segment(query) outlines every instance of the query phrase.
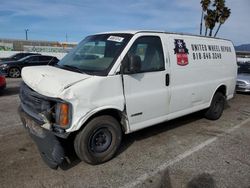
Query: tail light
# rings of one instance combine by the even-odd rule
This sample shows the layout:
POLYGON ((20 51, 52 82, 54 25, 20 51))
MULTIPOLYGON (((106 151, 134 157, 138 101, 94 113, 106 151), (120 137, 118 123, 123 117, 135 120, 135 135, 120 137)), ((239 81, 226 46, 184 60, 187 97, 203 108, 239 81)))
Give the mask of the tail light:
POLYGON ((7 84, 6 83, 5 77, 0 75, 0 86, 3 85, 7 84))

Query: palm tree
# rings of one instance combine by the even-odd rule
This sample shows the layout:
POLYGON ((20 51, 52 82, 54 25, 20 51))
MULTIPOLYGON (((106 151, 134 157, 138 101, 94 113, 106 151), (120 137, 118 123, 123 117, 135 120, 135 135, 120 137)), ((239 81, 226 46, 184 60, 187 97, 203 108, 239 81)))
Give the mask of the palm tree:
POLYGON ((214 10, 209 9, 208 8, 207 13, 204 18, 205 20, 205 25, 206 29, 205 32, 205 37, 207 34, 207 30, 210 29, 209 36, 212 36, 212 30, 214 29, 216 22, 215 17, 216 19, 216 11, 214 10))
POLYGON ((210 25, 208 15, 206 15, 204 16, 205 24, 205 36, 207 36, 207 31, 209 27, 209 23, 210 25))
POLYGON ((214 0, 213 7, 215 7, 218 12, 221 12, 225 6, 225 0, 214 0))
POLYGON ((225 0, 214 0, 213 7, 216 7, 214 8, 215 12, 215 21, 216 23, 214 24, 219 23, 219 18, 220 18, 225 7, 225 0))
POLYGON ((217 34, 220 29, 221 25, 225 23, 225 21, 229 18, 231 13, 231 9, 227 8, 229 7, 224 7, 222 12, 219 18, 219 25, 215 34, 214 36, 215 38, 217 34))
MULTIPOLYGON (((215 27, 218 22, 219 24, 219 25, 214 36, 215 37, 220 29, 221 25, 225 23, 225 22, 229 17, 231 13, 231 10, 226 7, 225 4, 225 0, 213 0, 212 5, 213 6, 210 6, 211 2, 210 0, 202 0, 201 2, 203 13, 202 11, 202 17, 204 16, 205 25, 206 30, 205 31, 205 37, 207 34, 208 29, 210 30, 209 32, 209 36, 212 36, 213 30, 215 27), (205 17, 204 15, 203 14, 205 14, 205 17)), ((200 28, 200 33, 202 33, 202 29, 201 30, 200 28)), ((201 23, 201 28, 202 28, 202 21, 201 23)))
POLYGON ((200 28, 200 36, 202 33, 203 22, 204 16, 204 12, 206 12, 208 8, 211 3, 211 0, 201 0, 200 5, 201 3, 202 9, 201 19, 200 28))

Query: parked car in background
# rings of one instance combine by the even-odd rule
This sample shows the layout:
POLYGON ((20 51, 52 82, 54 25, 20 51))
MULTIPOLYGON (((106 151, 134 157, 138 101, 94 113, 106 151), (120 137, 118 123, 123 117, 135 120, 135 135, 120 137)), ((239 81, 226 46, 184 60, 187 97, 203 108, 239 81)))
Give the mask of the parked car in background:
POLYGON ((26 52, 28 53, 24 52, 26 53, 17 53, 9 57, 5 58, 0 58, 0 62, 7 61, 15 61, 31 55, 42 55, 38 53, 34 53, 26 52))
POLYGON ((4 74, 0 71, 0 93, 4 88, 5 90, 6 84, 6 82, 4 74))
POLYGON ((250 92, 250 62, 246 63, 238 63, 238 73, 236 87, 236 91, 241 92, 250 92))
POLYGON ((16 61, 12 61, 0 62, 0 71, 1 71, 6 75, 13 78, 17 78, 21 76, 21 71, 23 67, 31 66, 48 65, 53 65, 57 64, 59 60, 56 57, 52 56, 36 55, 31 55, 33 56, 28 56, 16 61))

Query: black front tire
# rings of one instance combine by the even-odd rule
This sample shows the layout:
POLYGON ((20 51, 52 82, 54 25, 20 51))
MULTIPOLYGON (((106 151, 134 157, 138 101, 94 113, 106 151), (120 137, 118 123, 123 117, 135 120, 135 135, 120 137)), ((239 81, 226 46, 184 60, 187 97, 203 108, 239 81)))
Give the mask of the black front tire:
POLYGON ((121 127, 118 121, 114 117, 103 115, 105 116, 100 116, 93 119, 76 135, 74 142, 74 146, 76 154, 79 158, 87 163, 94 165, 103 163, 113 158, 119 148, 121 142, 122 136, 122 132, 121 127))
POLYGON ((210 107, 208 109, 205 114, 205 117, 210 120, 216 120, 220 118, 223 112, 225 104, 225 96, 220 92, 216 92, 212 100, 210 107))

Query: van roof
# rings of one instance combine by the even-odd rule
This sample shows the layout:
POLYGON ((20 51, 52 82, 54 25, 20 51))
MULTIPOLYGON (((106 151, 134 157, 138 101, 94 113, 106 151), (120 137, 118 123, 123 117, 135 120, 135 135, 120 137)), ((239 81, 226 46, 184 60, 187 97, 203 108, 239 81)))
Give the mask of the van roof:
POLYGON ((120 31, 112 31, 108 32, 96 33, 99 34, 107 34, 111 33, 115 34, 115 33, 119 34, 117 33, 133 34, 133 35, 139 33, 158 33, 173 34, 182 35, 193 36, 205 38, 218 39, 230 41, 232 40, 220 38, 207 36, 193 34, 187 33, 182 33, 168 32, 164 31, 150 30, 122 30, 120 31))

